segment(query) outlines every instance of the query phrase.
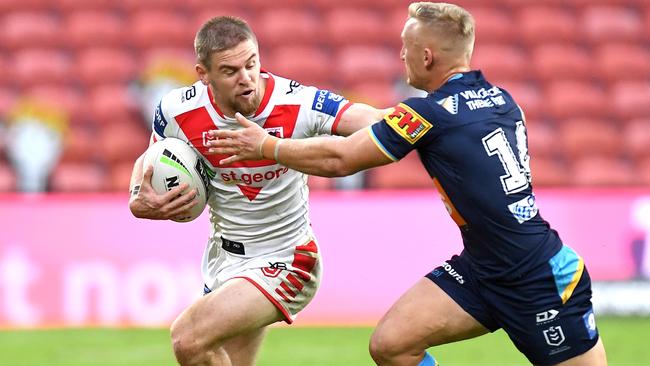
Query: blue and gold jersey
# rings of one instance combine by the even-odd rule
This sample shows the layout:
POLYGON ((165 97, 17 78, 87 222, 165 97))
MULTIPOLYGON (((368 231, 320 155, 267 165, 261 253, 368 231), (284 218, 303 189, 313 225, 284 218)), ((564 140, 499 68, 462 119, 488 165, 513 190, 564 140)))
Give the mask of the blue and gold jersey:
POLYGON ((539 214, 532 188, 525 119, 522 111, 507 91, 492 85, 484 79, 479 70, 456 75, 440 88, 424 98, 410 98, 396 106, 393 112, 370 128, 371 136, 383 153, 396 162, 412 150, 416 150, 452 218, 459 227, 463 238, 464 252, 471 260, 479 277, 507 280, 517 278, 533 267, 548 261, 562 246, 557 234, 539 214))

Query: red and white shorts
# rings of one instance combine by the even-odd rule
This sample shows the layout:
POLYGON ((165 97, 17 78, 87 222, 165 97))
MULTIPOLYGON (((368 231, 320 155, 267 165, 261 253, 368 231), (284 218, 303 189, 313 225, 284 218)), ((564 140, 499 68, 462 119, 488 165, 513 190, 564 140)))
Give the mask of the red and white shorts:
POLYGON ((257 287, 283 314, 287 323, 291 324, 295 319, 297 313, 304 309, 313 298, 319 286, 321 278, 321 260, 317 242, 312 238, 307 238, 300 243, 272 253, 247 258, 219 248, 216 260, 218 271, 211 283, 206 283, 206 293, 223 285, 228 280, 236 278, 244 278, 257 287))

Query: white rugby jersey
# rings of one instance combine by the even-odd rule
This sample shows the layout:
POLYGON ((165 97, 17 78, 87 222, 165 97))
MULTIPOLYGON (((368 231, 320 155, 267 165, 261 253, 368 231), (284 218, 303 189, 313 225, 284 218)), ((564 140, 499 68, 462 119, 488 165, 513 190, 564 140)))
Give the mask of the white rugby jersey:
MULTIPOLYGON (((199 81, 189 87, 175 89, 163 97, 156 110, 153 122, 153 141, 168 137, 179 138, 190 143, 216 174, 211 180, 208 201, 212 226, 211 239, 204 255, 204 266, 209 266, 209 257, 214 256, 221 245, 221 237, 244 245, 245 257, 252 257, 277 250, 295 243, 298 238, 311 234, 310 222, 308 216, 308 199, 307 176, 278 164, 275 160, 247 161, 225 166, 218 165, 224 155, 206 155, 207 131, 214 129, 237 129, 242 128, 234 118, 225 117, 213 101, 210 89, 199 81)), ((302 85, 297 82, 262 71, 261 77, 267 80, 266 89, 259 108, 254 116, 247 116, 249 120, 257 123, 275 136, 283 138, 304 138, 321 134, 336 134, 336 128, 341 115, 352 104, 343 97, 328 91, 302 85)))

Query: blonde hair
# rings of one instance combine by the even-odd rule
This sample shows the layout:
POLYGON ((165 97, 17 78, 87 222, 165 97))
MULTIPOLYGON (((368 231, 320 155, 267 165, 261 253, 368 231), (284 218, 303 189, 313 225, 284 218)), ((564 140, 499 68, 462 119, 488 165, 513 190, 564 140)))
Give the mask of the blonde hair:
POLYGON ((211 19, 204 23, 196 35, 194 42, 194 46, 197 59, 197 62, 209 69, 211 65, 210 58, 213 53, 230 49, 247 40, 251 40, 257 44, 257 39, 247 22, 240 18, 229 16, 220 16, 211 19))
POLYGON ((421 2, 418 2, 409 4, 408 13, 409 17, 417 20, 440 36, 446 46, 443 51, 451 51, 460 47, 465 52, 467 57, 470 58, 473 50, 475 35, 475 23, 473 17, 468 11, 461 7, 453 4, 445 3, 421 2))

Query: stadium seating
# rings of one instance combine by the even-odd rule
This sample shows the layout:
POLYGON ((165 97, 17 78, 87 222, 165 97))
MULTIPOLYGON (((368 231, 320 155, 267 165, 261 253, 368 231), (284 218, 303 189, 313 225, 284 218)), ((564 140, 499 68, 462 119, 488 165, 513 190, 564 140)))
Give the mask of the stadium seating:
POLYGON ((592 61, 590 53, 585 49, 577 47, 569 43, 543 43, 540 45, 531 47, 530 61, 532 70, 539 81, 546 82, 554 80, 588 80, 594 77, 594 73, 592 67, 592 61))
POLYGON ((12 82, 21 87, 26 87, 35 83, 57 83, 64 84, 73 82, 75 73, 70 57, 63 51, 59 49, 41 48, 24 48, 14 52, 10 60, 11 66, 12 82))
POLYGON ((501 81, 520 80, 525 79, 529 74, 529 62, 526 53, 519 47, 510 44, 494 43, 485 43, 476 49, 472 58, 472 66, 481 70, 485 76, 495 84, 500 84, 501 81))
POLYGON ((73 86, 62 85, 58 84, 37 84, 24 88, 23 94, 43 100, 56 101, 56 104, 66 112, 70 118, 70 122, 75 125, 80 124, 87 123, 87 112, 84 105, 82 93, 78 89, 73 86))
POLYGON ((60 36, 59 29, 61 29, 61 25, 57 18, 50 13, 45 11, 27 11, 23 12, 6 12, 4 16, 0 17, 0 43, 4 47, 10 50, 15 50, 23 48, 40 47, 60 47, 64 45, 64 38, 60 36))
POLYGON ((116 47, 122 45, 128 37, 128 34, 124 19, 116 13, 107 12, 99 10, 89 10, 85 11, 71 11, 66 17, 65 22, 64 31, 68 46, 75 48, 88 47, 116 47))
POLYGON ((572 175, 574 184, 585 186, 622 186, 636 184, 638 183, 637 175, 632 164, 619 158, 599 156, 595 157, 586 156, 586 157, 575 159, 572 164, 572 175))
POLYGON ((499 8, 492 6, 468 6, 467 8, 472 14, 476 22, 476 41, 477 49, 486 43, 505 42, 512 42, 516 36, 516 32, 513 32, 511 15, 507 8, 499 8))
POLYGON ((380 46, 384 44, 384 39, 382 30, 383 24, 382 16, 375 11, 358 8, 347 7, 345 8, 335 8, 324 15, 321 37, 325 38, 330 45, 337 48, 353 45, 362 45, 366 47, 376 46, 380 46))
POLYGON ((357 46, 352 46, 348 47, 340 47, 334 60, 334 64, 338 69, 338 74, 343 85, 353 85, 359 82, 391 82, 396 78, 397 72, 402 67, 399 58, 399 54, 383 47, 357 46))
POLYGON ((277 46, 294 45, 308 45, 312 47, 318 45, 321 29, 318 25, 318 19, 312 12, 296 9, 284 8, 272 9, 259 16, 256 22, 256 27, 259 41, 263 48, 270 50, 277 46))
POLYGON ((528 120, 526 126, 528 141, 528 145, 529 155, 534 158, 554 158, 560 155, 560 141, 558 141, 556 129, 553 125, 536 120, 528 120))
POLYGON ((650 81, 622 81, 612 85, 609 92, 610 98, 610 102, 618 118, 622 119, 641 118, 650 117, 650 81))
POLYGON ((61 163, 55 169, 50 177, 50 190, 58 192, 90 192, 103 191, 108 188, 107 179, 107 173, 103 166, 92 163, 61 163))
POLYGON ((599 78, 608 83, 612 83, 624 80, 637 80, 650 79, 650 49, 639 44, 611 43, 599 45, 595 49, 594 59, 599 78))
POLYGON ((608 98, 603 89, 596 85, 590 83, 575 81, 555 81, 547 83, 544 92, 545 112, 548 116, 557 120, 576 117, 584 117, 597 118, 605 115, 608 110, 608 98))
POLYGON ((165 47, 187 47, 192 45, 196 29, 194 29, 188 26, 188 18, 175 12, 159 10, 144 10, 130 13, 127 26, 129 30, 129 39, 133 46, 142 49, 164 46, 165 47))
POLYGON ((623 142, 620 137, 619 129, 613 124, 605 120, 581 118, 564 120, 559 127, 559 131, 558 135, 564 154, 572 159, 576 159, 586 155, 595 156, 615 157, 621 153, 620 148, 623 142))
POLYGON ((513 96, 515 100, 521 107, 528 121, 540 118, 540 117, 544 108, 544 103, 540 89, 535 82, 527 81, 497 81, 495 84, 509 92, 513 96))
POLYGON ((305 45, 306 46, 291 46, 277 47, 271 50, 268 55, 262 55, 261 61, 262 67, 273 73, 286 77, 292 78, 306 85, 314 85, 320 87, 325 87, 332 84, 333 66, 329 61, 332 57, 324 48, 305 45))
POLYGON ((109 84, 127 84, 135 78, 138 70, 138 64, 132 53, 122 48, 91 48, 78 51, 75 68, 80 81, 87 87, 91 87, 109 84))
POLYGON ((532 46, 543 43, 561 43, 568 42, 573 43, 578 41, 581 35, 580 34, 578 22, 574 13, 565 7, 561 6, 532 5, 523 7, 516 13, 516 23, 517 31, 522 40, 527 44, 532 46))
POLYGON ((643 25, 638 13, 633 10, 623 6, 603 5, 593 5, 585 8, 582 13, 581 22, 584 37, 594 43, 609 42, 614 41, 619 42, 623 41, 634 42, 641 40, 643 36, 643 25))
POLYGON ((650 117, 642 118, 630 120, 625 123, 621 139, 623 148, 628 155, 634 159, 641 160, 646 158, 650 158, 650 117))
POLYGON ((532 172, 532 183, 534 187, 547 186, 564 186, 572 184, 571 177, 572 177, 570 169, 565 162, 560 159, 549 157, 531 155, 530 165, 532 172))

